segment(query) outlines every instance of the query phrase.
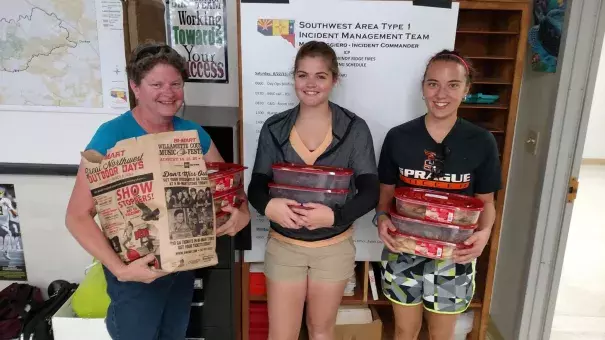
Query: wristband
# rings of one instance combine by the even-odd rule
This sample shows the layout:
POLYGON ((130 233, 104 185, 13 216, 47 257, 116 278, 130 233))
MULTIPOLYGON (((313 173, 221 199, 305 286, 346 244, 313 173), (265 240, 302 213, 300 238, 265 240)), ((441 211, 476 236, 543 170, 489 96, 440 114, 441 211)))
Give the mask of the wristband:
POLYGON ((372 222, 376 227, 378 224, 378 218, 383 215, 387 216, 391 216, 387 213, 388 212, 380 211, 376 213, 372 221, 372 222))

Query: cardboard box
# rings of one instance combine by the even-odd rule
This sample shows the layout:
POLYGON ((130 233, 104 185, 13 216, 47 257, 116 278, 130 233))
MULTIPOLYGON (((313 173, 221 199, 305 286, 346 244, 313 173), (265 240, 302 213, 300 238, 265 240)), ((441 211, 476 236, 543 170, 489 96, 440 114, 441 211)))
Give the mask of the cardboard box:
POLYGON ((372 312, 373 322, 368 324, 340 325, 336 325, 335 330, 335 340, 382 340, 382 322, 378 315, 377 311, 374 307, 370 306, 372 312))
MULTIPOLYGON (((334 340, 382 340, 382 331, 383 324, 376 310, 373 306, 370 306, 373 318, 373 322, 368 324, 338 325, 335 326, 335 335, 334 340)), ((306 328, 303 324, 303 326, 298 340, 309 340, 306 328)))
POLYGON ((55 339, 60 340, 111 340, 106 328, 105 319, 101 318, 97 319, 89 319, 79 318, 73 311, 70 297, 62 307, 57 312, 52 318, 52 327, 55 339))

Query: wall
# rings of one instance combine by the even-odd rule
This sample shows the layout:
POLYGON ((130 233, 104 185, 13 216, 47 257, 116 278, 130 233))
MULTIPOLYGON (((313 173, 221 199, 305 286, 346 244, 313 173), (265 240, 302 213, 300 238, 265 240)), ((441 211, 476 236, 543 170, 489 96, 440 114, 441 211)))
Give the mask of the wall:
POLYGON ((518 339, 517 335, 524 298, 518 293, 523 291, 526 283, 534 231, 536 226, 536 216, 541 190, 541 174, 544 173, 549 136, 552 125, 559 75, 535 72, 531 70, 530 55, 526 61, 521 93, 510 169, 496 269, 491 314, 492 320, 505 339, 518 339), (525 143, 530 129, 540 133, 537 156, 525 151, 525 143))
POLYGON ((115 117, 115 115, 105 114, 85 114, 58 112, 32 112, 0 111, 0 120, 2 128, 2 140, 13 145, 4 147, 0 156, 0 163, 27 163, 50 164, 79 164, 80 157, 78 153, 84 149, 100 124, 115 117))
MULTIPOLYGON (((85 268, 91 263, 92 259, 79 245, 65 228, 64 215, 74 182, 74 177, 0 175, 0 183, 14 184, 18 201, 26 264, 29 282, 45 290, 50 282, 57 279, 63 279, 77 282, 83 278, 85 268)), ((0 112, 0 123, 10 124, 8 128, 3 125, 5 135, 8 131, 14 134, 13 142, 22 143, 29 142, 28 149, 37 154, 39 163, 43 163, 51 153, 61 150, 66 164, 79 161, 79 152, 88 142, 99 124, 114 117, 107 115, 87 115, 50 113, 42 117, 48 121, 39 121, 35 124, 28 123, 26 114, 19 120, 2 119, 13 112, 0 112), (62 147, 57 149, 48 149, 48 144, 39 141, 39 138, 27 138, 27 136, 40 136, 40 130, 52 125, 62 118, 63 128, 61 133, 56 132, 55 137, 62 147)), ((189 108, 185 113, 185 118, 192 119, 208 125, 233 125, 237 119, 239 102, 237 21, 235 1, 227 0, 229 84, 210 84, 188 83, 186 87, 186 102, 189 108), (194 108, 190 106, 204 106, 194 108)), ((5 149, 0 155, 0 162, 19 161, 19 155, 7 154, 11 149, 5 149)), ((0 290, 9 285, 10 281, 0 281, 0 290)))
POLYGON ((583 156, 584 159, 598 159, 605 160, 605 96, 602 94, 605 94, 605 49, 603 49, 601 55, 595 88, 595 95, 593 99, 584 149, 583 156))
MULTIPOLYGON (((74 177, 48 176, 0 175, 0 183, 14 184, 18 203, 23 241, 24 253, 29 282, 41 288, 45 291, 49 283, 57 279, 64 279, 70 281, 79 281, 83 277, 85 268, 91 263, 92 259, 79 245, 65 227, 64 218, 67 205, 74 182, 74 177)), ((9 285, 10 281, 0 281, 0 290, 9 285)))

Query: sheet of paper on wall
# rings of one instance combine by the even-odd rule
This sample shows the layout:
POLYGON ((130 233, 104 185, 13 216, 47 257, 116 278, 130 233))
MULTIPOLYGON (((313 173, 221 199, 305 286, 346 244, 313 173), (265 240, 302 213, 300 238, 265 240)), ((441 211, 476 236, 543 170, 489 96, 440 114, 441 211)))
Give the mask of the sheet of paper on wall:
POLYGON ((0 184, 0 280, 8 280, 12 281, 19 280, 27 280, 26 267, 25 263, 21 229, 21 227, 14 184, 0 184))
POLYGON ((12 0, 2 5, 0 16, 0 39, 3 43, 0 61, 0 110, 38 112, 42 111, 120 114, 129 109, 129 98, 125 57, 122 2, 118 0, 41 0, 33 2, 25 0, 12 0))

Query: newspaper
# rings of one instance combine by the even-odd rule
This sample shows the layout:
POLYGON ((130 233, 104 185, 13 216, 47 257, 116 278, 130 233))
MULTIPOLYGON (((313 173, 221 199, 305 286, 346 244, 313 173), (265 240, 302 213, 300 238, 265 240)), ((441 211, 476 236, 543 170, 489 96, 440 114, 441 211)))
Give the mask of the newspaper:
POLYGON ((104 156, 93 150, 89 150, 82 153, 85 170, 102 229, 112 247, 126 264, 150 253, 156 256, 155 267, 169 272, 190 270, 217 264, 214 203, 197 130, 151 134, 121 141, 104 156))

